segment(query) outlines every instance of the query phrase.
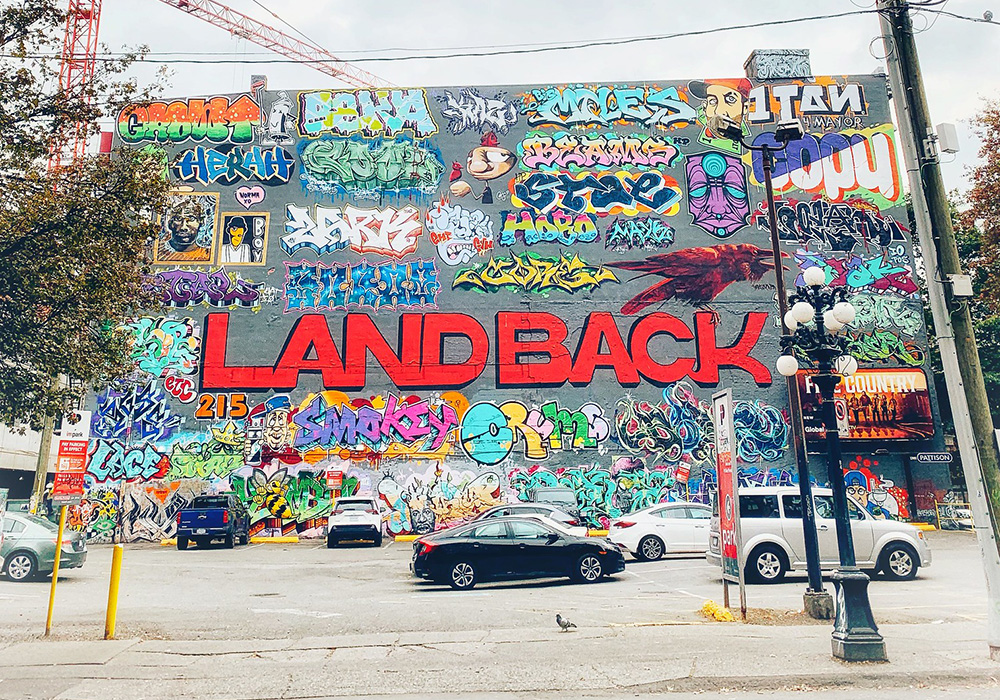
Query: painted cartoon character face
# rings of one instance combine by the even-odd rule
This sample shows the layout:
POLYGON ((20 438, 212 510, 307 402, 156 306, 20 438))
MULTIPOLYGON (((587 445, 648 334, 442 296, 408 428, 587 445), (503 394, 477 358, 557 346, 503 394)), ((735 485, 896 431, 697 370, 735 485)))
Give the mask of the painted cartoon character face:
POLYGON ((720 115, 728 118, 738 124, 742 122, 746 105, 746 101, 743 95, 737 90, 724 85, 712 84, 706 86, 705 92, 707 93, 704 104, 706 118, 710 120, 713 116, 720 115))
POLYGON ((688 182, 689 208, 693 223, 719 239, 728 238, 746 225, 750 212, 747 183, 744 169, 739 159, 718 153, 708 153, 689 157, 686 168, 688 182))
POLYGON ((231 221, 227 232, 230 238, 231 245, 235 247, 241 245, 246 234, 247 225, 246 224, 242 217, 236 217, 231 221))
POLYGON ((272 450, 278 451, 288 442, 289 432, 289 424, 288 417, 290 412, 285 408, 277 408, 269 411, 266 416, 264 426, 263 441, 265 445, 272 450))
POLYGON ((481 181, 493 180, 504 175, 510 171, 517 161, 516 155, 508 149, 499 146, 497 138, 493 132, 489 132, 482 137, 480 146, 472 149, 469 154, 467 161, 467 170, 472 177, 481 181))
POLYGON ((854 499, 861 507, 867 509, 869 498, 869 492, 864 475, 856 471, 852 470, 845 473, 845 482, 847 495, 854 499))

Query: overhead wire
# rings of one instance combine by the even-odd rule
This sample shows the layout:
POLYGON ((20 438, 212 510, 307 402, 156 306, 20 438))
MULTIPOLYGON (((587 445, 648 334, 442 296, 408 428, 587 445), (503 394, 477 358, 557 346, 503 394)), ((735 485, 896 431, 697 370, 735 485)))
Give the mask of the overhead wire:
MULTIPOLYGON (((570 44, 542 45, 529 45, 524 48, 499 48, 492 50, 464 51, 442 54, 428 54, 401 56, 378 56, 370 58, 353 58, 352 63, 398 62, 416 60, 439 60, 517 55, 526 55, 612 46, 617 46, 710 35, 733 31, 786 25, 854 16, 881 13, 880 9, 859 9, 844 12, 724 26, 658 35, 637 36, 613 39, 598 39, 570 44)), ((223 65, 232 63, 257 64, 311 64, 326 63, 329 59, 292 59, 274 58, 258 60, 224 59, 165 59, 149 60, 143 56, 137 62, 163 64, 223 65)), ((921 11, 982 24, 1000 25, 998 21, 966 16, 940 9, 933 9, 933 5, 942 5, 949 0, 936 0, 930 3, 908 3, 925 7, 921 11)), ((0 54, 1 58, 58 58, 58 54, 38 54, 26 55, 0 54)), ((121 54, 108 53, 95 57, 97 61, 107 62, 116 60, 121 54)), ((183 55, 178 53, 168 55, 183 55)))

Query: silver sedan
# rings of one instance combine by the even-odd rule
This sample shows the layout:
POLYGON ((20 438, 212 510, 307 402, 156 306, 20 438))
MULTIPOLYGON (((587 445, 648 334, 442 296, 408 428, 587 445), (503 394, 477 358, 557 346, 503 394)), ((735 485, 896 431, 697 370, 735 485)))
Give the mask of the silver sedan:
MULTIPOLYGON (((0 558, 3 562, 3 572, 11 580, 20 582, 51 574, 54 567, 58 527, 47 519, 24 513, 8 512, 3 515, 3 542, 0 548, 0 558)), ((86 539, 83 533, 65 529, 63 536, 60 569, 78 568, 83 565, 87 557, 86 539)))

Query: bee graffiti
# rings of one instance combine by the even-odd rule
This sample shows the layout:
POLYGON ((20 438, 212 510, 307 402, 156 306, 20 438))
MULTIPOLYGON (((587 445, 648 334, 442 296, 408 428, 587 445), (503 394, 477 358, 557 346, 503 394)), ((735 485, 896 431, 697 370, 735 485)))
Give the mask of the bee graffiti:
POLYGON ((258 507, 266 510, 273 516, 280 519, 286 519, 294 517, 292 510, 286 498, 289 484, 287 469, 281 469, 272 474, 270 478, 266 476, 263 470, 254 468, 252 472, 249 487, 252 492, 252 500, 258 507))

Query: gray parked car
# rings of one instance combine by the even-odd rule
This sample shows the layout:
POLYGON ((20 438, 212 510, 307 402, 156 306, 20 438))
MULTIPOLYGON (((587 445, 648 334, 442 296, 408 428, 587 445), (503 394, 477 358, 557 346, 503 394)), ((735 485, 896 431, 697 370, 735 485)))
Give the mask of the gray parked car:
MULTIPOLYGON (((3 539, 0 557, 3 561, 3 572, 11 581, 27 581, 39 576, 50 575, 54 567, 58 527, 46 519, 34 515, 8 511, 3 518, 3 539)), ((83 533, 66 529, 63 536, 60 569, 78 568, 83 565, 87 557, 86 539, 83 533)))

